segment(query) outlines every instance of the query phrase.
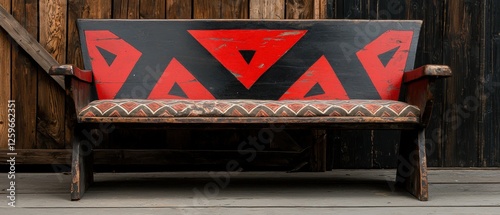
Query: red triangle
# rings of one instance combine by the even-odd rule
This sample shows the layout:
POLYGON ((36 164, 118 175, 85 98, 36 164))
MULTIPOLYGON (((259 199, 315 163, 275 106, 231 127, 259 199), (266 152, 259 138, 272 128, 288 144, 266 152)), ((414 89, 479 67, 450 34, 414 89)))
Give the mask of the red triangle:
POLYGON ((413 31, 395 31, 391 30, 386 32, 370 43, 357 53, 358 57, 382 99, 398 100, 402 78, 406 64, 413 36, 413 31), (384 63, 379 59, 379 55, 390 51, 396 48, 398 48, 390 61, 384 67, 384 63))
POLYGON ((188 32, 204 47, 225 67, 249 90, 257 80, 289 50, 306 34, 307 30, 189 30, 188 32), (256 51, 250 63, 247 63, 243 56, 238 52, 241 50, 254 50, 256 51))
POLYGON ((113 99, 129 76, 142 54, 136 49, 118 36, 107 30, 91 30, 85 31, 86 41, 93 72, 93 74, 99 99, 113 99), (99 50, 98 47, 117 56, 110 66, 108 63, 99 50))
POLYGON ((340 81, 325 56, 322 56, 316 63, 309 68, 289 89, 279 100, 322 100, 349 99, 347 94, 340 81), (325 93, 321 95, 317 95, 308 97, 305 97, 307 94, 317 83, 321 86, 325 93))
POLYGON ((174 57, 167 67, 155 86, 147 99, 186 99, 180 96, 170 95, 169 93, 176 82, 179 86, 185 93, 189 99, 215 99, 213 95, 179 62, 174 57))

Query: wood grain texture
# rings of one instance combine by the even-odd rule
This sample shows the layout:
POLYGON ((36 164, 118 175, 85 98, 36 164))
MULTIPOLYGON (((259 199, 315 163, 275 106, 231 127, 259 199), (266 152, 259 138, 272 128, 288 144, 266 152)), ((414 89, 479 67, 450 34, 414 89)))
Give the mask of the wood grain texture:
MULTIPOLYGON (((29 25, 25 26, 21 24, 8 12, 4 8, 0 8, 0 25, 21 48, 43 69, 47 72, 50 67, 59 64, 52 57, 37 41, 37 37, 33 37, 29 31, 38 33, 38 17, 34 17, 30 12, 29 18, 25 18, 24 21, 28 20, 29 25)), ((30 1, 29 5, 22 9, 22 11, 34 12, 31 10, 39 8, 35 3, 31 2, 30 1)), ((64 89, 64 83, 62 79, 56 78, 54 80, 64 89)), ((19 19, 22 17, 16 17, 19 19)))
POLYGON ((443 43, 444 45, 444 63, 450 66, 455 75, 447 81, 446 88, 446 101, 444 113, 444 165, 449 166, 478 166, 480 161, 478 142, 479 126, 481 111, 479 107, 467 102, 466 98, 481 100, 476 95, 477 90, 482 87, 479 80, 480 60, 479 50, 481 49, 480 36, 481 35, 473 32, 480 32, 483 27, 481 23, 480 16, 481 5, 471 2, 466 2, 450 1, 445 7, 445 22, 443 43), (463 13, 459 16, 455 15, 457 13, 463 13))
POLYGON ((124 18, 129 19, 139 19, 140 17, 140 0, 129 0, 127 6, 127 16, 124 18))
POLYGON ((227 19, 248 19, 249 17, 249 0, 222 0, 222 18, 227 19))
POLYGON ((285 17, 285 0, 250 0, 249 2, 250 14, 250 18, 253 19, 284 19, 285 17))
POLYGON ((189 0, 188 1, 184 0, 166 0, 166 17, 169 19, 191 19, 192 17, 192 12, 193 2, 189 0))
POLYGON ((314 19, 324 19, 328 18, 328 0, 314 0, 313 6, 314 4, 314 19))
POLYGON ((489 12, 485 13, 486 28, 485 53, 486 60, 484 68, 485 69, 483 78, 485 82, 483 93, 485 99, 484 103, 483 120, 489 122, 484 124, 484 145, 482 149, 483 166, 500 166, 500 135, 500 111, 498 107, 500 106, 500 25, 500 2, 496 1, 490 1, 486 4, 486 8, 490 8, 489 12))
MULTIPOLYGON (((8 137, 7 133, 8 127, 8 111, 6 107, 8 106, 8 101, 11 97, 11 46, 10 39, 7 34, 3 29, 0 29, 0 56, 3 56, 0 60, 0 77, 0 107, 2 107, 0 110, 0 149, 8 149, 8 137)), ((11 0, 0 0, 0 6, 4 7, 7 12, 11 13, 11 0)))
POLYGON ((194 12, 193 17, 195 19, 218 19, 222 18, 222 0, 194 0, 193 3, 194 12))
MULTIPOLYGON (((38 91, 37 126, 37 148, 65 148, 65 109, 63 104, 65 104, 65 92, 52 81, 50 76, 42 72, 38 72, 38 91)), ((41 45, 60 63, 66 62, 66 42, 67 0, 43 0, 39 2, 39 8, 40 14, 45 14, 39 19, 40 36, 39 40, 41 45)))
POLYGON ((141 0, 140 3, 140 18, 143 19, 165 19, 166 15, 166 0, 141 0))
MULTIPOLYGON (((423 19, 428 21, 423 23, 423 27, 422 31, 424 35, 421 40, 421 56, 417 55, 416 62, 417 67, 426 63, 435 64, 443 64, 443 31, 445 23, 444 18, 444 1, 433 0, 431 1, 425 1, 421 11, 425 11, 423 19)), ((444 130, 444 124, 445 100, 447 92, 446 87, 446 83, 450 80, 446 80, 435 83, 436 90, 434 95, 435 99, 433 113, 431 116, 431 122, 426 130, 427 134, 428 166, 443 166, 443 152, 444 146, 443 142, 444 130)))
POLYGON ((286 18, 289 19, 310 19, 314 18, 314 14, 315 10, 314 5, 314 1, 310 0, 286 0, 286 18))
MULTIPOLYGON (((25 149, 36 148, 36 127, 37 95, 37 70, 36 63, 31 59, 27 53, 23 51, 21 47, 15 43, 12 43, 12 68, 16 68, 12 72, 12 97, 16 102, 16 148, 25 149)), ((14 17, 27 31, 33 38, 38 38, 38 16, 33 15, 38 13, 38 2, 34 0, 21 1, 14 1, 12 5, 12 13, 14 17)))

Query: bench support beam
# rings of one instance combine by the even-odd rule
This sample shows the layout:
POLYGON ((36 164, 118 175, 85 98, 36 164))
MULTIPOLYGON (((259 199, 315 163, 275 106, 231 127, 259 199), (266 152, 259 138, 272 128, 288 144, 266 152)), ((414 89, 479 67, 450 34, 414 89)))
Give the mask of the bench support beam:
POLYGON ((425 129, 418 129, 420 130, 402 131, 401 136, 401 140, 399 148, 398 164, 397 169, 396 183, 405 189, 420 200, 423 201, 428 201, 428 192, 427 169, 426 161, 425 138, 425 129))
POLYGON ((72 160, 72 173, 71 196, 72 201, 80 200, 83 196, 85 192, 93 181, 93 149, 92 145, 89 141, 85 141, 82 134, 82 129, 76 127, 74 134, 72 142, 73 147, 72 160))

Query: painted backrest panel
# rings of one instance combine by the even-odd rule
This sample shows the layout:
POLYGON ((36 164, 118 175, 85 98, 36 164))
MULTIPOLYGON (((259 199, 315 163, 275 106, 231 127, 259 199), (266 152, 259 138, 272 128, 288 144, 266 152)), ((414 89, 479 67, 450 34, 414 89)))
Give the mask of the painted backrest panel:
POLYGON ((85 69, 93 70, 96 90, 99 99, 137 98, 142 99, 248 99, 293 100, 370 99, 383 99, 398 100, 403 72, 413 68, 421 21, 374 21, 328 20, 275 21, 221 20, 79 20, 79 25, 85 69))

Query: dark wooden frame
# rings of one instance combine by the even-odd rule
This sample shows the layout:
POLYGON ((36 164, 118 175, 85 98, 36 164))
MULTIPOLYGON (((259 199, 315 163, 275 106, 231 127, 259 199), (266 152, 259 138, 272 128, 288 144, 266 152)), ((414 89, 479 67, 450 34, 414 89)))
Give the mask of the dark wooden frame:
MULTIPOLYGON (((451 76, 451 69, 447 66, 427 65, 405 73, 403 79, 406 89, 405 102, 420 108, 422 116, 416 117, 402 117, 386 118, 374 117, 370 118, 352 117, 328 117, 308 118, 290 117, 272 118, 258 117, 252 118, 246 117, 206 118, 98 118, 83 120, 76 117, 72 140, 73 148, 71 200, 79 200, 93 181, 92 164, 92 144, 83 141, 82 129, 93 129, 99 123, 111 123, 117 126, 149 126, 169 128, 189 125, 190 127, 198 125, 204 126, 208 124, 226 127, 250 126, 254 127, 269 124, 283 124, 289 127, 312 128, 317 137, 313 147, 326 147, 326 129, 336 128, 349 129, 394 129, 403 130, 399 150, 397 176, 396 182, 420 200, 424 201, 428 200, 428 188, 425 143, 425 127, 428 123, 432 111, 434 86, 436 79, 451 76)), ((74 107, 75 114, 92 101, 91 88, 92 80, 91 71, 81 70, 71 65, 63 65, 50 68, 49 75, 65 75, 66 92, 73 102, 70 106, 74 107)), ((326 168, 321 165, 313 165, 315 170, 320 171, 326 168)), ((326 155, 318 154, 316 158, 323 159, 326 155)), ((322 162, 316 161, 310 161, 317 164, 322 162)), ((313 150, 317 152, 322 150, 313 150)))

